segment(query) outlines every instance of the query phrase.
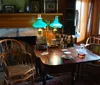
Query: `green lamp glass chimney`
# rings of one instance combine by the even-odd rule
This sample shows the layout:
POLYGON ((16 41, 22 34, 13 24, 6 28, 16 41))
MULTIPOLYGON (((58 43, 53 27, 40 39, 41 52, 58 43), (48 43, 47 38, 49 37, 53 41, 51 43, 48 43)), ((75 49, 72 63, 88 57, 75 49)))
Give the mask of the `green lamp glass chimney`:
POLYGON ((55 18, 53 22, 53 23, 50 24, 50 27, 55 28, 61 28, 63 25, 59 22, 58 17, 59 16, 55 16, 55 18))
POLYGON ((38 17, 36 21, 32 26, 37 29, 40 28, 46 28, 47 24, 46 23, 42 21, 41 14, 38 14, 38 17))

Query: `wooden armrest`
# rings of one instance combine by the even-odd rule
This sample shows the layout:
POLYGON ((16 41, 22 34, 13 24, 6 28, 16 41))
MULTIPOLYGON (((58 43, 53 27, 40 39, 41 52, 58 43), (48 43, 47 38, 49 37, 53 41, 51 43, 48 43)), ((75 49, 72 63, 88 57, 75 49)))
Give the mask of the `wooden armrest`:
POLYGON ((29 55, 32 56, 31 53, 24 51, 23 50, 24 53, 29 55))
POLYGON ((91 43, 87 44, 85 44, 85 47, 87 47, 93 44, 91 43))

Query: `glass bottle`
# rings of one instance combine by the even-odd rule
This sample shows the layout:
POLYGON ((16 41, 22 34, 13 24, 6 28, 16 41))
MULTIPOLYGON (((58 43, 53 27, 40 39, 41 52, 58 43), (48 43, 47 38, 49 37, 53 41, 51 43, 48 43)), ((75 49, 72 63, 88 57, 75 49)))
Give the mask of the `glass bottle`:
POLYGON ((64 48, 64 43, 63 38, 61 38, 60 45, 61 48, 64 48))

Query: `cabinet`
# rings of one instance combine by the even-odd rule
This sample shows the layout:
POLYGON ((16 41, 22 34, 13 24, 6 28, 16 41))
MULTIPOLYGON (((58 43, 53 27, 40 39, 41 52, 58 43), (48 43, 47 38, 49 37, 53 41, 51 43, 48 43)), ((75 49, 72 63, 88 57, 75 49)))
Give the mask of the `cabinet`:
POLYGON ((67 34, 73 34, 74 36, 75 32, 75 6, 76 0, 68 0, 68 4, 65 10, 65 14, 64 25, 64 33, 67 34))
POLYGON ((74 35, 75 34, 75 5, 76 5, 76 0, 63 0, 63 1, 61 1, 59 0, 59 12, 62 12, 63 13, 63 18, 62 21, 63 21, 63 25, 64 25, 64 31, 63 32, 64 32, 64 34, 68 34, 68 35, 71 35, 72 34, 74 35), (63 3, 63 5, 61 5, 63 3), (61 4, 60 4, 61 3, 61 4))

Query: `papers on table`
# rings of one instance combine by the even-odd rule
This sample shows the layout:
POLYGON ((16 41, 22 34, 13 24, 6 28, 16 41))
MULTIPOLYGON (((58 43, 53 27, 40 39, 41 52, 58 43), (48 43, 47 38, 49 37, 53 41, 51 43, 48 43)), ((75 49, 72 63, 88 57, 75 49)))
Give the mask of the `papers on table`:
POLYGON ((63 51, 69 51, 66 49, 60 49, 63 51))
POLYGON ((42 52, 41 55, 48 55, 50 53, 48 52, 42 52))

